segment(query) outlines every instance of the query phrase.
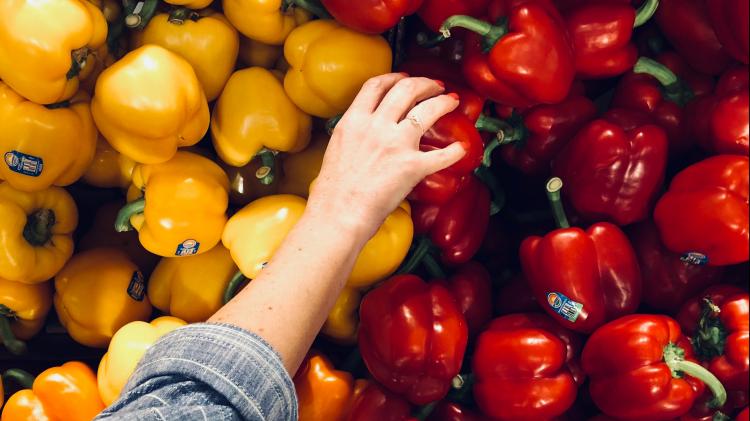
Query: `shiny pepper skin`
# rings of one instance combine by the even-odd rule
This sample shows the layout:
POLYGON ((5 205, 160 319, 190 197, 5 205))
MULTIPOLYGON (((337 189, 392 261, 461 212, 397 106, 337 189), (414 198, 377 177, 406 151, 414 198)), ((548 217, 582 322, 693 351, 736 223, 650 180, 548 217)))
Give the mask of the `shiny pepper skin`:
POLYGON ((253 67, 235 72, 230 78, 217 102, 212 114, 211 137, 218 156, 227 164, 238 167, 244 166, 264 148, 275 151, 290 152, 299 152, 307 146, 310 140, 312 122, 311 117, 299 109, 286 94, 280 81, 271 71, 258 67, 253 67))
POLYGON ((125 189, 131 184, 133 171, 137 163, 130 158, 118 152, 99 134, 96 144, 96 147, 93 159, 83 175, 82 180, 89 185, 102 188, 120 188, 125 189))
POLYGON ((116 150, 140 163, 149 164, 163 163, 173 157, 178 147, 194 145, 203 137, 209 127, 209 113, 206 97, 193 69, 188 61, 164 48, 156 45, 146 45, 131 52, 102 72, 97 81, 92 106, 93 117, 100 132, 116 150))
POLYGON ((491 0, 425 0, 418 11, 418 15, 431 30, 438 32, 440 27, 447 18, 454 15, 466 15, 478 17, 484 14, 491 0))
POLYGON ((184 9, 177 9, 169 13, 161 13, 154 16, 143 30, 137 34, 135 48, 148 44, 159 45, 181 56, 191 64, 209 102, 217 98, 233 71, 238 56, 239 46, 239 35, 223 15, 208 9, 197 12, 184 9))
POLYGON ((735 59, 745 64, 750 64, 750 3, 743 0, 716 0, 707 2, 709 17, 716 35, 725 51, 735 59))
POLYGON ((137 320, 147 320, 151 313, 152 308, 147 296, 145 282, 142 274, 126 254, 118 249, 102 248, 77 253, 55 277, 55 287, 54 306, 60 321, 74 340, 86 346, 104 348, 118 329, 129 322, 137 320))
POLYGON ((354 381, 350 373, 344 371, 336 370, 331 361, 322 353, 313 350, 307 356, 294 377, 294 383, 299 405, 299 421, 315 421, 322 420, 339 421, 343 420, 354 392, 354 381))
POLYGON ((0 133, 0 151, 4 156, 4 162, 0 164, 0 180, 4 180, 15 188, 26 191, 40 191, 52 186, 67 186, 78 180, 89 166, 94 156, 97 133, 90 111, 88 95, 81 91, 69 100, 71 104, 52 109, 24 99, 4 83, 0 81, 0 119, 2 126, 0 133))
POLYGON ((191 9, 203 9, 211 5, 213 0, 164 0, 165 3, 177 6, 182 6, 191 9))
POLYGON ((310 185, 318 176, 322 165, 323 159, 329 140, 329 136, 321 132, 313 134, 310 144, 301 152, 286 155, 282 157, 282 163, 284 176, 279 185, 279 193, 284 194, 291 194, 306 198, 307 199, 310 185))
POLYGON ((337 343, 347 345, 351 345, 356 343, 359 324, 357 317, 358 310, 362 297, 362 293, 359 289, 350 287, 345 287, 341 292, 328 316, 324 325, 321 330, 321 334, 337 343))
POLYGON ((225 15, 235 28, 246 37, 270 45, 282 45, 293 30, 311 19, 311 15, 301 8, 291 7, 286 10, 282 10, 282 0, 223 0, 222 4, 225 15))
POLYGON ((408 401, 384 388, 374 381, 364 380, 357 380, 355 384, 354 394, 351 403, 351 407, 348 415, 345 419, 348 421, 414 421, 417 419, 411 416, 412 408, 408 401))
POLYGON ((80 67, 85 66, 87 55, 104 44, 107 33, 107 23, 103 14, 95 5, 85 0, 45 0, 41 1, 21 0, 11 0, 4 4, 4 11, 0 19, 0 44, 3 48, 0 52, 0 78, 14 90, 24 97, 39 104, 53 104, 70 98, 78 91, 80 67))
POLYGON ((579 336, 561 327, 550 318, 542 314, 529 313, 508 315, 493 320, 479 336, 471 366, 475 376, 474 395, 481 410, 494 419, 504 421, 527 420, 549 420, 565 412, 576 399, 578 387, 583 381, 580 366, 579 357, 582 345, 579 336))
POLYGON ((392 64, 392 52, 387 42, 380 36, 363 34, 344 27, 332 20, 315 20, 299 27, 290 34, 284 46, 284 55, 290 66, 284 80, 284 87, 288 95, 297 106, 310 115, 323 118, 329 118, 345 112, 366 80, 390 72, 392 64))
MULTIPOLYGON (((228 178, 220 167, 208 158, 189 152, 179 151, 174 157, 165 163, 148 165, 143 164, 136 167, 133 174, 133 190, 140 193, 145 201, 143 212, 132 214, 128 222, 138 231, 141 244, 150 252, 165 257, 189 255, 207 252, 219 242, 227 218, 225 213, 228 206, 228 178)), ((139 197, 128 197, 131 201, 139 197)))
POLYGON ((426 283, 414 275, 402 275, 393 277, 365 296, 360 307, 360 317, 359 348, 364 361, 373 377, 390 390, 405 397, 413 403, 422 405, 443 398, 449 390, 452 378, 459 372, 466 347, 468 334, 466 322, 449 291, 445 287, 426 283))
POLYGON ((21 340, 28 340, 39 332, 42 328, 52 304, 52 290, 51 283, 26 284, 0 279, 0 318, 7 320, 0 320, 0 323, 8 323, 13 336, 21 340))
POLYGON ((73 253, 73 233, 78 223, 78 214, 76 205, 73 199, 63 188, 51 187, 43 191, 28 193, 16 190, 7 183, 0 183, 0 249, 5 250, 0 256, 0 278, 12 281, 32 284, 46 281, 54 276, 65 264, 73 253))
POLYGON ((748 218, 749 162, 748 157, 733 155, 719 155, 704 160, 690 166, 674 177, 668 190, 657 203, 654 213, 654 220, 659 230, 662 241, 668 249, 683 256, 693 264, 706 264, 720 266, 744 262, 748 261, 750 230, 748 226, 748 218))
POLYGON ((107 351, 100 362, 97 372, 97 381, 99 393, 106 406, 111 405, 118 397, 128 380, 135 370, 137 364, 149 347, 155 343, 159 338, 172 331, 187 324, 186 322, 175 317, 165 316, 154 319, 150 322, 138 321, 131 322, 121 327, 113 336, 107 351))
POLYGON ((378 34, 383 33, 397 24, 402 17, 413 14, 422 4, 423 0, 362 0, 355 2, 348 0, 322 0, 323 5, 334 17, 337 21, 348 27, 363 33, 378 34))
POLYGON ((93 371, 83 362, 71 361, 57 367, 50 368, 39 374, 33 382, 33 386, 29 389, 23 389, 9 398, 2 412, 1 421, 53 420, 80 421, 90 421, 105 408, 97 389, 96 377, 93 371))

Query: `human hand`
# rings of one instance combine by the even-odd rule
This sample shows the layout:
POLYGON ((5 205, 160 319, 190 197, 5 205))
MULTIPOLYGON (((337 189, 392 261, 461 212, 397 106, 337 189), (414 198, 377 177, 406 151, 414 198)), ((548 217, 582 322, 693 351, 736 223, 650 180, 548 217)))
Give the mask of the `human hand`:
POLYGON ((413 78, 403 74, 393 73, 372 78, 366 82, 350 107, 338 123, 329 142, 318 179, 312 189, 308 203, 308 209, 322 210, 338 222, 356 230, 368 239, 374 234, 385 219, 424 177, 448 167, 462 158, 466 150, 457 142, 443 149, 421 153, 419 146, 421 137, 439 118, 455 109, 459 103, 457 94, 441 95, 445 90, 442 83, 426 78, 413 78))

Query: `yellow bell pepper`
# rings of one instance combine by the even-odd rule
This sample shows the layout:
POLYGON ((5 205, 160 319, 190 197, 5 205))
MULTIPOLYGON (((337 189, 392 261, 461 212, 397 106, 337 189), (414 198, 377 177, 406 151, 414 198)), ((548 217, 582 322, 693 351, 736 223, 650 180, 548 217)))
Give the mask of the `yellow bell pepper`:
POLYGON ((133 183, 129 192, 140 192, 143 196, 129 203, 120 212, 115 223, 116 230, 122 232, 135 228, 139 233, 139 240, 146 250, 163 257, 194 255, 207 252, 220 241, 227 218, 225 214, 228 206, 228 186, 229 182, 225 173, 219 166, 209 159, 191 152, 179 151, 174 157, 165 163, 148 165, 144 164, 138 165, 133 172, 133 183))
POLYGON ((283 46, 266 44, 240 35, 239 59, 240 63, 247 67, 262 67, 268 69, 274 68, 279 59, 282 55, 283 51, 283 46))
POLYGON ((362 298, 362 294, 357 288, 345 287, 340 294, 321 331, 322 334, 340 344, 349 345, 355 344, 357 340, 358 326, 358 309, 362 298))
POLYGON ((233 71, 238 56, 239 44, 239 37, 237 32, 223 15, 209 9, 198 11, 181 8, 155 15, 135 39, 135 48, 147 44, 154 44, 165 48, 181 56, 191 64, 209 102, 218 97, 233 71))
POLYGON ((199 141, 208 129, 209 115, 207 100, 195 72, 188 61, 165 48, 155 45, 145 45, 131 52, 102 72, 97 81, 91 107, 96 126, 102 134, 116 150, 140 163, 154 164, 168 161, 176 152, 178 147, 193 145, 199 141))
POLYGON ((0 147, 0 151, 4 156, 4 164, 0 164, 0 180, 4 180, 15 188, 26 191, 41 191, 53 185, 62 186, 70 185, 81 177, 92 161, 95 149, 97 133, 90 111, 88 94, 80 92, 71 99, 69 104, 51 109, 27 100, 19 95, 4 83, 0 82, 0 147))
POLYGON ((307 202, 299 197, 291 195, 274 195, 259 199, 249 204, 233 215, 227 223, 222 236, 223 245, 230 250, 233 259, 246 278, 253 279, 258 275, 287 235, 303 214, 307 202))
POLYGON ((413 239, 414 228, 411 216, 411 208, 405 200, 398 208, 389 215, 376 233, 366 244, 356 260, 353 270, 348 280, 347 286, 360 288, 367 287, 393 274, 402 263, 407 254, 413 239))
POLYGON ((112 340, 98 367, 97 378, 99 393, 105 405, 109 406, 115 401, 135 369, 138 363, 149 347, 155 343, 162 336, 180 327, 185 326, 186 322, 174 317, 165 316, 155 319, 149 323, 138 321, 129 323, 118 330, 112 340))
POLYGON ((329 136, 322 132, 317 132, 313 134, 312 139, 308 147, 300 152, 283 156, 282 163, 284 176, 280 182, 279 189, 279 193, 296 195, 302 197, 307 198, 310 184, 316 179, 320 171, 322 164, 324 155, 328 144, 329 136))
POLYGON ((143 276, 137 267, 123 251, 111 248, 100 248, 77 253, 55 277, 55 285, 54 306, 61 323, 75 341, 87 346, 103 348, 107 346, 114 333, 121 327, 130 322, 138 320, 147 320, 151 313, 152 307, 146 295, 146 288, 143 276))
POLYGON ((24 284, 0 279, 0 340, 9 352, 17 355, 23 353, 26 348, 25 343, 21 340, 28 340, 41 330, 52 304, 52 288, 49 282, 34 284, 24 284))
POLYGON ((96 143, 96 147, 93 159, 87 170, 82 176, 82 180, 88 184, 96 187, 105 188, 127 188, 131 183, 133 171, 137 163, 130 158, 116 151, 103 137, 99 136, 96 143))
POLYGON ((120 199, 103 205, 97 210, 90 228, 77 244, 76 249, 80 252, 96 248, 106 247, 119 249, 125 252, 141 271, 144 277, 148 278, 159 261, 160 257, 145 250, 138 240, 138 231, 118 232, 113 227, 118 213, 125 203, 120 199))
MULTIPOLYGON (((87 58, 86 64, 82 69, 79 77, 80 81, 79 85, 79 89, 86 92, 91 96, 93 95, 98 78, 105 69, 116 62, 115 56, 110 52, 107 44, 104 44, 97 50, 90 53, 87 58)), ((125 48, 118 45, 118 48, 125 48)))
POLYGON ((0 23, 0 78, 14 90, 24 97, 39 104, 47 104, 56 103, 71 98, 77 92, 79 84, 79 72, 86 62, 88 54, 104 44, 107 33, 107 23, 104 16, 97 6, 85 0, 10 0, 4 3, 0 23))
POLYGON ((122 12, 122 4, 116 0, 87 0, 101 10, 103 15, 108 23, 115 23, 121 18, 122 12))
MULTIPOLYGON (((219 164, 227 174, 230 182, 230 188, 229 199, 231 204, 240 207, 260 198, 278 193, 280 182, 284 177, 273 177, 270 183, 264 184, 264 180, 258 178, 258 174, 262 174, 268 167, 259 156, 255 156, 247 165, 240 167, 235 167, 227 164, 219 160, 219 164)), ((272 156, 273 162, 270 168, 279 168, 280 156, 271 154, 270 156, 266 156, 266 163, 268 163, 268 158, 272 156)))
POLYGON ((162 258, 150 278, 148 284, 148 295, 152 304, 161 311, 191 323, 205 321, 217 311, 223 304, 224 294, 228 285, 238 270, 229 251, 220 244, 204 254, 182 258, 162 258))
POLYGON ((266 172, 259 172, 258 177, 268 183, 272 182, 274 176, 271 156, 275 151, 296 152, 305 148, 310 141, 312 121, 311 117, 298 109, 287 96, 280 81, 271 71, 258 67, 236 71, 230 78, 217 102, 212 115, 211 133, 213 144, 220 158, 229 165, 240 167, 245 165, 254 157, 259 154, 267 168, 266 172))
POLYGON ((167 3, 176 6, 180 6, 185 7, 191 9, 202 9, 207 7, 211 4, 213 0, 163 0, 167 3))
POLYGON ((315 20, 298 27, 289 36, 284 46, 284 55, 290 67, 284 80, 284 88, 294 103, 307 113, 317 117, 330 118, 346 111, 365 81, 372 77, 390 72, 392 64, 392 53, 389 44, 380 36, 363 34, 342 26, 331 20, 315 20))
POLYGON ((43 282, 53 277, 65 264, 73 253, 73 233, 77 226, 78 216, 76 205, 73 199, 62 187, 51 187, 42 191, 30 193, 16 190, 7 183, 0 183, 0 263, 0 277, 7 280, 32 284, 43 282))
POLYGON ((293 29, 311 19, 311 14, 302 8, 294 7, 284 9, 285 0, 222 0, 224 13, 235 28, 246 37, 271 45, 281 45, 293 29))

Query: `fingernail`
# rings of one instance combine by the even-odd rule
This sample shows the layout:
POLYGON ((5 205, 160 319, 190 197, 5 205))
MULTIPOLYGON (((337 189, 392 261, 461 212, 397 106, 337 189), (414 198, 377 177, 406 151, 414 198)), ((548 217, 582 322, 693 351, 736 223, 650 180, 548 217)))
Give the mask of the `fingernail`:
POLYGON ((447 95, 451 97, 457 101, 460 101, 460 97, 457 93, 453 92, 452 92, 448 94, 447 95))
POLYGON ((404 72, 399 72, 399 74, 405 77, 410 77, 410 75, 408 73, 404 72))
POLYGON ((444 89, 445 87, 445 83, 443 81, 439 80, 434 80, 435 83, 439 86, 444 89))

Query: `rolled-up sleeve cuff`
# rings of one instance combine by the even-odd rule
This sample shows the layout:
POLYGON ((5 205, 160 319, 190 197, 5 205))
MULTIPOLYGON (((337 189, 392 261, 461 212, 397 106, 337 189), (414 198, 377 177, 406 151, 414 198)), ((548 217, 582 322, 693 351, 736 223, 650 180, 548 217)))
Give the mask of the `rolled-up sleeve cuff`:
POLYGON ((232 325, 203 323, 190 325, 176 330, 164 336, 148 350, 126 387, 125 391, 150 379, 161 376, 179 376, 201 382, 214 389, 220 394, 246 419, 258 419, 279 420, 297 420, 297 403, 292 380, 285 369, 279 355, 259 336, 232 325))

